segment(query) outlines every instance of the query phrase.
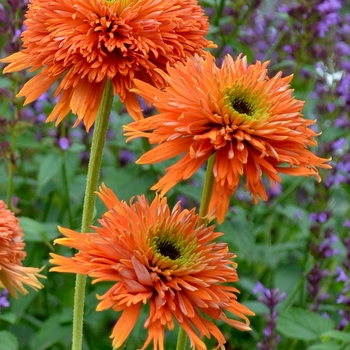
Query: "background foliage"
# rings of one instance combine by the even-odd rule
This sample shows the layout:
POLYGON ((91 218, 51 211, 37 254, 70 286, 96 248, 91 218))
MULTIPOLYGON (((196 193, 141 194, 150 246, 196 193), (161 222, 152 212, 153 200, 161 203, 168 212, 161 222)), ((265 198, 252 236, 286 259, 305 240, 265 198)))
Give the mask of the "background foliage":
MULTIPOLYGON (((237 255, 240 296, 240 301, 251 308, 257 315, 251 319, 253 332, 241 333, 225 325, 221 325, 227 340, 227 349, 271 349, 350 350, 350 300, 349 283, 350 267, 349 208, 350 184, 350 118, 350 2, 345 0, 247 1, 210 0, 201 2, 212 23, 209 38, 218 44, 215 54, 219 63, 226 52, 235 56, 241 52, 248 56, 248 61, 270 60, 271 75, 282 70, 284 75, 295 74, 292 83, 296 97, 307 101, 303 112, 306 118, 318 120, 315 128, 321 132, 315 152, 321 157, 332 157, 333 170, 321 171, 322 183, 316 183, 314 179, 283 177, 282 186, 270 189, 269 201, 254 205, 243 184, 234 197, 226 221, 216 229, 225 233, 222 238, 237 255)), ((45 265, 45 288, 37 293, 31 290, 28 296, 10 300, 10 307, 2 307, 0 317, 0 350, 57 350, 70 348, 72 310, 75 275, 49 273, 49 253, 55 250, 60 253, 73 254, 66 249, 52 246, 52 240, 59 236, 57 224, 79 230, 80 225, 88 155, 91 136, 81 127, 71 128, 75 116, 65 119, 58 127, 44 122, 54 102, 52 93, 45 94, 38 101, 23 107, 23 100, 15 97, 20 87, 30 76, 29 72, 0 76, 0 198, 5 200, 10 193, 12 207, 21 221, 25 234, 27 256, 25 265, 40 267, 45 265)), ((135 166, 134 161, 150 146, 140 139, 126 145, 121 126, 131 121, 120 103, 115 99, 104 157, 101 178, 119 197, 128 201, 133 196, 145 193, 151 199, 153 195, 149 190, 169 164, 165 163, 148 166, 135 166)), ((111 349, 110 332, 119 315, 113 311, 96 312, 96 294, 103 294, 106 285, 89 286, 87 292, 84 349, 111 349)), ((2 58, 20 49, 20 35, 27 0, 0 0, 0 49, 2 58)), ((189 182, 183 182, 169 193, 169 204, 181 200, 184 207, 198 206, 204 174, 202 169, 189 182)), ((146 337, 143 331, 144 314, 133 331, 125 349, 135 349, 141 347, 146 337)), ((166 349, 175 349, 177 331, 166 334, 166 349)), ((99 201, 96 211, 96 218, 105 210, 99 201)), ((208 349, 216 347, 208 340, 208 349)))

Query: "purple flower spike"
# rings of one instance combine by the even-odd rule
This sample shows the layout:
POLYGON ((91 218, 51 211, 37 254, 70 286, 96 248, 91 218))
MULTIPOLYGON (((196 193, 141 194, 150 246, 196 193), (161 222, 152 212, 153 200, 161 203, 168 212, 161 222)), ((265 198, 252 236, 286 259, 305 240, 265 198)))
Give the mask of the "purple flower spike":
POLYGON ((263 332, 265 338, 257 345, 260 350, 272 350, 276 349, 278 344, 280 340, 280 336, 276 332, 276 328, 278 313, 276 310, 276 306, 287 296, 285 292, 280 293, 279 289, 269 289, 264 287, 261 282, 258 281, 255 286, 253 290, 253 294, 263 294, 257 299, 264 304, 269 308, 269 315, 264 314, 264 317, 267 323, 266 327, 263 332))

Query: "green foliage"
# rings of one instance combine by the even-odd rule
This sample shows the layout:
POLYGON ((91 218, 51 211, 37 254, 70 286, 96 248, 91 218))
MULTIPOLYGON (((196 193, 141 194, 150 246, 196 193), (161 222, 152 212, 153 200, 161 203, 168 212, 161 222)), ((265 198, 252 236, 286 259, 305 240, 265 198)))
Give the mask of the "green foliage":
POLYGON ((0 350, 17 350, 19 349, 18 345, 18 341, 16 337, 11 333, 7 331, 0 331, 0 340, 1 338, 0 346, 0 350))
POLYGON ((277 328, 281 333, 290 338, 292 338, 307 341, 314 340, 320 337, 321 334, 325 332, 334 328, 334 322, 331 320, 323 317, 317 313, 313 313, 307 310, 299 308, 291 308, 291 309, 281 312, 278 319, 277 328))

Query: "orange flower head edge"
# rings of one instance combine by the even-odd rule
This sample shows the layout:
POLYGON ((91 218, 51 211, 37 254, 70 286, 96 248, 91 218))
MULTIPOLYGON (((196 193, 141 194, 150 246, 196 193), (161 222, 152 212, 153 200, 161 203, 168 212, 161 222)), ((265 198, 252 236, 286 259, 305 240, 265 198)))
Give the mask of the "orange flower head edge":
POLYGON ((198 226, 198 217, 193 210, 181 210, 179 202, 172 210, 168 207, 166 197, 161 198, 157 195, 150 204, 143 195, 133 199, 128 203, 119 200, 111 190, 102 185, 98 194, 108 209, 99 222, 102 227, 93 227, 94 233, 81 234, 65 228, 58 228, 65 237, 56 239, 54 243, 74 248, 80 251, 70 258, 51 253, 50 262, 55 265, 50 271, 86 274, 93 278, 93 283, 108 281, 115 283, 104 295, 99 296, 98 311, 111 308, 122 313, 112 332, 113 346, 117 348, 121 346, 129 335, 138 319, 143 304, 149 303, 149 315, 144 325, 148 332, 148 336, 142 349, 144 350, 153 340, 153 350, 164 350, 164 332, 166 327, 171 331, 174 327, 174 319, 185 330, 194 349, 206 350, 206 346, 202 340, 203 336, 216 338, 219 348, 224 349, 225 338, 213 321, 221 320, 241 331, 250 330, 247 316, 255 314, 237 301, 238 290, 228 284, 238 281, 236 263, 232 260, 235 256, 229 252, 227 244, 213 241, 222 233, 214 232, 214 226, 198 226), (235 319, 228 318, 226 312, 233 314, 235 319))
POLYGON ((13 297, 17 298, 17 290, 24 295, 28 294, 28 292, 23 285, 25 285, 37 290, 43 287, 38 278, 46 278, 45 276, 40 274, 40 272, 43 268, 26 267, 22 265, 22 261, 26 257, 26 253, 24 250, 25 244, 23 240, 23 232, 19 224, 19 220, 15 217, 14 213, 7 209, 6 204, 0 199, 0 287, 6 288, 13 297))
POLYGON ((31 72, 39 70, 23 87, 17 96, 25 96, 25 105, 35 100, 57 82, 55 96, 59 100, 46 120, 59 122, 71 111, 77 115, 76 126, 82 119, 87 130, 94 124, 107 78, 113 82, 114 94, 118 94, 131 116, 136 120, 143 117, 136 94, 129 91, 135 78, 145 81, 159 88, 164 86, 164 79, 154 69, 164 70, 167 63, 172 65, 179 60, 185 62, 187 56, 192 56, 196 53, 203 54, 203 48, 212 47, 213 43, 204 38, 209 29, 209 21, 196 0, 125 0, 121 1, 99 0, 30 0, 24 23, 26 28, 22 34, 23 49, 1 60, 0 61, 9 64, 2 72, 7 73, 27 69, 31 72))
POLYGON ((248 65, 246 57, 240 55, 236 60, 227 54, 220 68, 216 66, 214 57, 208 52, 205 58, 195 55, 194 59, 167 68, 168 75, 160 71, 167 83, 167 87, 159 91, 143 81, 135 80, 136 89, 132 90, 157 108, 158 114, 148 118, 134 122, 124 127, 128 141, 138 137, 144 137, 156 146, 141 157, 136 163, 143 164, 151 164, 182 155, 178 162, 166 169, 166 173, 152 188, 163 195, 180 181, 188 179, 205 163, 211 155, 215 154, 213 173, 215 178, 213 194, 209 210, 215 214, 220 224, 224 220, 231 197, 237 189, 241 177, 245 177, 246 187, 253 196, 256 204, 259 197, 267 201, 267 195, 262 179, 263 174, 269 179, 272 186, 281 181, 280 173, 298 176, 313 176, 320 182, 320 178, 317 168, 331 168, 327 163, 330 159, 319 158, 307 148, 317 145, 315 138, 318 134, 308 127, 316 122, 303 118, 302 111, 304 102, 294 98, 289 84, 293 76, 282 77, 281 72, 270 79, 267 75, 267 62, 248 65))

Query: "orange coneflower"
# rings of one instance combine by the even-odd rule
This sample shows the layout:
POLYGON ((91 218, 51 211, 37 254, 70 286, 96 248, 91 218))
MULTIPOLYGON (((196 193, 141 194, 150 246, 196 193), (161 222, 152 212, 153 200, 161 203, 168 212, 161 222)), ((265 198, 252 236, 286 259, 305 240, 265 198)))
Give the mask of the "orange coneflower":
POLYGON ((270 80, 267 75, 267 62, 248 65, 246 57, 239 56, 236 61, 230 56, 226 56, 220 69, 215 64, 215 59, 208 53, 205 59, 198 56, 184 64, 180 63, 173 67, 167 67, 168 75, 159 71, 168 84, 165 90, 160 91, 141 81, 135 81, 136 89, 132 90, 149 101, 153 101, 160 114, 132 123, 124 128, 129 140, 140 136, 148 138, 149 142, 158 146, 146 153, 137 162, 141 164, 159 162, 183 154, 182 159, 167 169, 167 173, 152 189, 161 191, 162 196, 178 182, 191 176, 215 153, 215 162, 213 170, 215 180, 210 212, 215 213, 219 222, 223 221, 228 208, 230 197, 236 190, 241 176, 246 177, 246 188, 250 190, 256 204, 259 196, 265 201, 267 197, 261 176, 265 173, 273 185, 282 180, 278 173, 293 175, 314 176, 320 180, 316 167, 331 168, 326 163, 328 159, 319 158, 309 151, 307 147, 317 145, 314 137, 318 135, 308 127, 315 122, 304 118, 301 113, 304 102, 295 99, 289 86, 292 76, 282 78, 280 72, 270 80))
POLYGON ((144 326, 148 329, 148 337, 142 349, 146 348, 153 339, 155 350, 163 348, 165 325, 171 331, 174 327, 174 319, 184 328, 194 349, 207 349, 200 337, 213 335, 217 340, 220 348, 224 349, 225 338, 217 327, 207 316, 215 320, 221 320, 240 330, 249 330, 249 321, 245 315, 254 315, 251 311, 239 303, 235 294, 239 291, 226 283, 238 281, 236 265, 232 260, 235 256, 228 252, 227 244, 213 242, 221 233, 214 231, 214 227, 198 226, 198 216, 193 211, 181 210, 178 202, 171 212, 165 197, 162 199, 157 195, 150 205, 143 195, 128 204, 120 201, 111 190, 102 185, 98 194, 108 209, 99 222, 102 227, 93 227, 96 233, 81 234, 65 228, 59 228, 66 238, 55 239, 55 243, 79 249, 72 258, 51 254, 53 258, 50 262, 57 265, 51 271, 86 274, 94 278, 94 282, 111 281, 115 283, 105 294, 99 297, 101 301, 97 307, 99 311, 109 308, 122 313, 112 332, 113 346, 117 348, 123 344, 137 321, 143 304, 150 303, 149 314, 144 326), (229 312, 245 321, 245 324, 236 319, 229 319, 225 312, 229 312))
POLYGON ((30 267, 26 267, 22 266, 22 261, 25 257, 26 253, 24 250, 25 244, 23 241, 23 231, 19 225, 19 221, 11 211, 7 209, 7 207, 4 202, 0 199, 0 287, 6 288, 12 296, 17 297, 16 289, 25 295, 29 292, 22 285, 26 285, 36 290, 41 288, 44 286, 38 281, 37 277, 46 277, 38 273, 42 270, 41 269, 30 267))
POLYGON ((25 23, 26 28, 22 35, 23 47, 21 51, 1 60, 11 64, 4 69, 4 73, 30 68, 30 72, 41 69, 39 73, 27 82, 17 96, 26 96, 25 104, 34 101, 54 83, 60 80, 54 96, 61 96, 47 121, 56 120, 58 124, 71 110, 78 118, 77 123, 83 119, 87 129, 91 127, 95 119, 107 78, 112 81, 115 94, 119 94, 121 99, 134 119, 142 117, 135 93, 129 93, 133 78, 145 80, 158 87, 163 86, 164 81, 154 68, 165 69, 166 63, 173 64, 177 61, 185 61, 187 56, 192 56, 196 53, 202 54, 202 49, 213 44, 204 38, 209 29, 209 22, 196 0, 40 0, 30 0, 25 23))

